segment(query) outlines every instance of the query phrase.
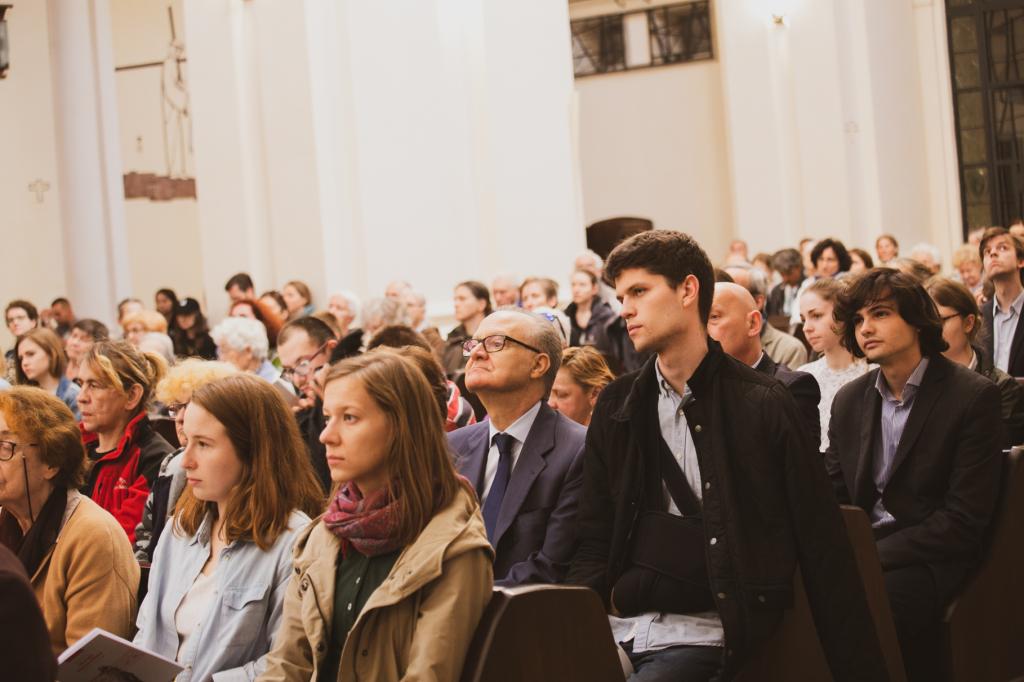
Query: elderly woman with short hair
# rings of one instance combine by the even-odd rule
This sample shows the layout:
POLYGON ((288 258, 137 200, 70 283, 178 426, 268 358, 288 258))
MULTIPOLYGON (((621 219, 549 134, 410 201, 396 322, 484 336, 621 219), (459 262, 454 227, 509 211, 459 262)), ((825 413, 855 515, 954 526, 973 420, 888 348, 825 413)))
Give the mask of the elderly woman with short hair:
POLYGON ((140 571, 126 536, 116 520, 93 501, 78 492, 86 473, 86 457, 77 423, 68 407, 52 394, 35 387, 19 386, 0 392, 0 504, 0 543, 16 553, 25 567, 44 614, 53 651, 58 654, 97 626, 121 637, 130 637, 140 571))

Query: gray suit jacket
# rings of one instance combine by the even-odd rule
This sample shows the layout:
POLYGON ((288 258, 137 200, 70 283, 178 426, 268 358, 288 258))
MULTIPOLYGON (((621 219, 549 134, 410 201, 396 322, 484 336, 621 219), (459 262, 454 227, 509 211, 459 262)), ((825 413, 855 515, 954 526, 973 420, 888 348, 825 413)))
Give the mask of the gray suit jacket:
MULTIPOLYGON (((587 429, 542 404, 513 469, 496 524, 494 541, 495 553, 494 570, 495 584, 512 585, 528 583, 559 583, 563 581, 577 543, 576 512, 582 481, 582 457, 587 429)), ((449 443, 455 455, 455 467, 481 492, 487 454, 489 450, 489 420, 449 432, 449 443)))

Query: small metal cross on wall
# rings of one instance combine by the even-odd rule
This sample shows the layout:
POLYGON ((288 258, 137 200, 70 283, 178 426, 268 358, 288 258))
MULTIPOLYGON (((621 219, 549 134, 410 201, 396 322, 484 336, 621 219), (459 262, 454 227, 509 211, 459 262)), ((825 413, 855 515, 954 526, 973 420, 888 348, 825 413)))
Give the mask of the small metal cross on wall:
POLYGON ((37 179, 28 185, 28 190, 35 193, 37 203, 43 203, 44 197, 44 193, 49 190, 51 185, 47 182, 41 179, 37 179))

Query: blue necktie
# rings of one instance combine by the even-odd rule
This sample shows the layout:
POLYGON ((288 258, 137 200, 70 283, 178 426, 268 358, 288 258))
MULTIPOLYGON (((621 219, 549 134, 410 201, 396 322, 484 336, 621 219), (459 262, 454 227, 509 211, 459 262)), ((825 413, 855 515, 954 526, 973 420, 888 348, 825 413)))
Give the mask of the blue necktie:
POLYGON ((494 534, 503 498, 509 482, 512 465, 512 450, 516 440, 513 436, 505 433, 496 433, 492 442, 497 445, 499 453, 499 459, 496 473, 482 510, 488 540, 494 545, 494 534))

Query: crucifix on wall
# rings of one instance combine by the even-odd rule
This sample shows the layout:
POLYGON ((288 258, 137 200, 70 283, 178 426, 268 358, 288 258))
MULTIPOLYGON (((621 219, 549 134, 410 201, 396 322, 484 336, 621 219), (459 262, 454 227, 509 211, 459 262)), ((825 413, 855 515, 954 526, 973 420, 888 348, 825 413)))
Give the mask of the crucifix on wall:
POLYGON ((44 193, 50 189, 51 184, 41 179, 36 179, 28 185, 28 190, 35 193, 36 197, 36 203, 43 203, 44 199, 44 193))

